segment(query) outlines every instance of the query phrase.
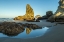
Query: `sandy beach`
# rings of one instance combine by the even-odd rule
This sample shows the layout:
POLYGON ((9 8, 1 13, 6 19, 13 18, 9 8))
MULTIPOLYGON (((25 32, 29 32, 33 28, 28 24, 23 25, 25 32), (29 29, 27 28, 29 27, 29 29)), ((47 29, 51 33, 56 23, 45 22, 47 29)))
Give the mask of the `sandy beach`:
MULTIPOLYGON (((50 22, 38 22, 36 23, 36 22, 32 22, 32 23, 34 23, 34 24, 38 24, 39 26, 44 26, 45 27, 45 26, 51 26, 52 25, 52 27, 49 27, 48 31, 43 36, 37 37, 36 38, 30 38, 30 39, 21 39, 21 38, 4 38, 4 37, 0 38, 0 42, 64 42, 64 24, 58 24, 59 25, 53 26, 53 25, 55 25, 55 23, 50 23, 50 22)), ((24 24, 25 22, 23 22, 24 24)), ((29 22, 30 24, 31 22, 29 22)), ((28 23, 28 22, 27 23, 28 23)))

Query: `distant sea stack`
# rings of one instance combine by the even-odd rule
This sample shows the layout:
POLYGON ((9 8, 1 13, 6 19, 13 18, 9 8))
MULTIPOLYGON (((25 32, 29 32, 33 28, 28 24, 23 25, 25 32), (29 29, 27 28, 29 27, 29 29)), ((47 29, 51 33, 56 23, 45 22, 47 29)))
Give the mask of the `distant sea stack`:
POLYGON ((30 5, 28 3, 26 6, 26 14, 22 16, 15 17, 14 20, 33 20, 34 18, 34 12, 30 5))
POLYGON ((64 22, 64 0, 60 0, 59 3, 58 9, 57 10, 53 15, 48 18, 48 21, 53 21, 62 22, 60 21, 64 22))

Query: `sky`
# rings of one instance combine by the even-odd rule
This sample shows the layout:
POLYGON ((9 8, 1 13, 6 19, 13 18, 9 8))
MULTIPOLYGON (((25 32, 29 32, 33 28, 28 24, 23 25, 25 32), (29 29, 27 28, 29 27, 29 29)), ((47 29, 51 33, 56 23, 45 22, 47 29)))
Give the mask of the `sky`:
POLYGON ((38 15, 44 16, 46 13, 46 11, 50 11, 50 10, 54 12, 52 13, 55 13, 57 9, 59 4, 58 5, 59 0, 0 0, 0 18, 13 18, 18 16, 22 16, 25 15, 26 11, 26 5, 29 4, 30 4, 30 5, 33 9, 34 10, 34 14, 35 16, 38 15))

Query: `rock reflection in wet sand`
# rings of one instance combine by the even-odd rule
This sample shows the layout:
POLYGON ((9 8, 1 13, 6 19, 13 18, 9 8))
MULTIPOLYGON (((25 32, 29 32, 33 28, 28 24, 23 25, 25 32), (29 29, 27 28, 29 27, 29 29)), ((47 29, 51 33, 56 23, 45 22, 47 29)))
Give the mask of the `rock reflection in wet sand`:
MULTIPOLYGON (((45 34, 46 32, 49 28, 45 27, 41 29, 37 29, 33 30, 32 28, 25 28, 25 30, 17 35, 18 36, 11 36, 11 38, 20 38, 24 39, 31 38, 39 37, 45 34), (27 34, 28 34, 28 35, 27 36, 27 34)), ((4 36, 1 32, 0 35, 0 37, 8 37, 7 34, 5 35, 4 36)), ((10 35, 9 34, 9 36, 10 36, 10 35)))
POLYGON ((0 24, 0 36, 3 37, 5 37, 3 36, 7 37, 18 38, 31 38, 36 37, 42 35, 46 32, 48 28, 46 27, 42 28, 44 27, 39 27, 38 25, 34 24, 27 24, 29 23, 24 24, 20 24, 13 22, 4 22, 0 24), (27 36, 27 34, 28 34, 28 35, 27 36), (6 36, 5 36, 5 35, 6 35, 6 36))
POLYGON ((30 33, 32 29, 30 28, 26 28, 26 34, 29 34, 30 33))

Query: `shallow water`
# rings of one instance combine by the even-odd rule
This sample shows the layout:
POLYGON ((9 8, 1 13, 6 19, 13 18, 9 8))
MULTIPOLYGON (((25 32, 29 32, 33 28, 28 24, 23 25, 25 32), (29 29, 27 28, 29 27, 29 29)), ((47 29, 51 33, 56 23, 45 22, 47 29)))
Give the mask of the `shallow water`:
MULTIPOLYGON (((42 29, 38 29, 34 30, 33 29, 29 30, 28 28, 24 30, 25 31, 21 33, 16 36, 14 36, 12 37, 11 35, 11 38, 20 38, 24 39, 29 38, 34 38, 39 37, 45 34, 49 28, 45 26, 49 26, 54 25, 54 24, 47 22, 44 20, 40 20, 40 22, 22 22, 23 23, 30 23, 37 24, 37 25, 42 27, 42 29)), ((0 19, 0 22, 3 22, 3 20, 6 21, 14 22, 15 21, 11 18, 7 19, 9 18, 5 19, 4 17, 4 19, 0 19)), ((2 33, 0 33, 0 37, 10 37, 6 35, 2 33)), ((20 22, 21 24, 21 21, 19 21, 20 22)), ((18 22, 17 20, 16 22, 18 22)))
MULTIPOLYGON (((25 28, 25 31, 21 33, 16 36, 11 36, 11 38, 20 38, 24 39, 31 38, 39 37, 45 34, 49 28, 45 27, 43 28, 42 26, 42 29, 31 30, 31 31, 27 33, 28 29, 27 32, 25 28)), ((10 37, 4 34, 0 33, 0 37, 10 37)))

